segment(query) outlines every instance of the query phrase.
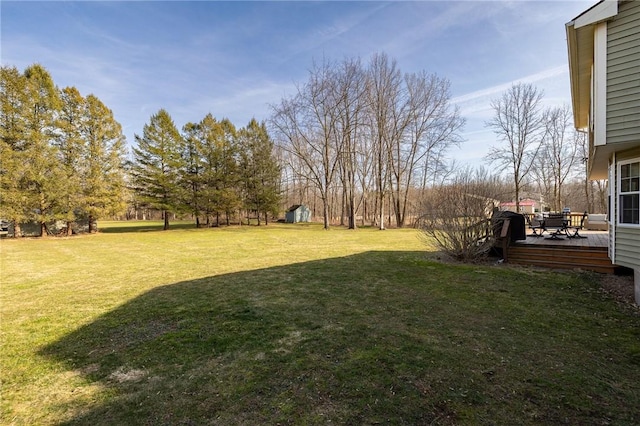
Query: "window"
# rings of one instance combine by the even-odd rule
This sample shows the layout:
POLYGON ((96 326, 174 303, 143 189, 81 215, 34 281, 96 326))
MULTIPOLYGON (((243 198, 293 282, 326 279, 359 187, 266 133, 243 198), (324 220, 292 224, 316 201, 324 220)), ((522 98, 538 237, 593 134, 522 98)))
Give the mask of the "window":
POLYGON ((621 162, 619 166, 619 224, 631 224, 636 225, 640 224, 640 161, 630 161, 628 162, 621 162))

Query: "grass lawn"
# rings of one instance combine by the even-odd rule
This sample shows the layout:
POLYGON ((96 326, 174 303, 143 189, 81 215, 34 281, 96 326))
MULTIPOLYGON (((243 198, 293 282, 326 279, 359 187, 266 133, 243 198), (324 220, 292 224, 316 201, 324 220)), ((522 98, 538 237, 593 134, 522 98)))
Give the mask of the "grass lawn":
POLYGON ((439 264, 415 230, 321 230, 319 226, 279 225, 201 229, 180 226, 162 233, 159 222, 100 223, 100 234, 67 238, 1 240, 1 424, 181 425, 336 424, 640 424, 640 316, 636 310, 618 303, 600 290, 598 275, 554 272, 490 265, 439 264))

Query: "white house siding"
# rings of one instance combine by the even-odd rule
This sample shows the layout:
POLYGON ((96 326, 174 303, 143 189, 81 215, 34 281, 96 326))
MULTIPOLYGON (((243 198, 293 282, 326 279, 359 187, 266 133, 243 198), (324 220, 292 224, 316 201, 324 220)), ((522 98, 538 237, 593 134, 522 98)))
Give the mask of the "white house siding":
POLYGON ((606 132, 608 144, 631 142, 640 142, 640 1, 620 2, 618 15, 607 24, 607 118, 606 132))
POLYGON ((640 158, 640 145, 638 145, 638 146, 631 149, 626 150, 622 151, 618 151, 616 154, 616 162, 635 159, 640 158))
MULTIPOLYGON (((616 244, 615 251, 615 263, 619 265, 631 268, 640 268, 640 227, 616 226, 615 231, 615 240, 616 244)), ((617 192, 618 190, 617 163, 626 160, 640 158, 640 147, 616 153, 616 166, 614 172, 614 179, 615 191, 611 201, 614 204, 616 215, 618 214, 618 201, 617 192)), ((617 224, 617 215, 615 222, 617 224)))
POLYGON ((636 229, 629 228, 617 227, 616 234, 616 249, 615 264, 631 268, 640 268, 640 259, 638 255, 640 252, 640 228, 634 228, 636 229))

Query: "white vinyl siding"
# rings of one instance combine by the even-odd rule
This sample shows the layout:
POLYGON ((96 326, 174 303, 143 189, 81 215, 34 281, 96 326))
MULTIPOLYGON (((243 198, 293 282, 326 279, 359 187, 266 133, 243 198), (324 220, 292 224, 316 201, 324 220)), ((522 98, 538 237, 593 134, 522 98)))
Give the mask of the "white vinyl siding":
POLYGON ((616 247, 615 264, 635 269, 640 268, 640 228, 618 227, 616 231, 616 247))
POLYGON ((640 24, 640 1, 620 2, 618 15, 607 23, 607 63, 606 140, 606 144, 640 141, 640 71, 640 24))

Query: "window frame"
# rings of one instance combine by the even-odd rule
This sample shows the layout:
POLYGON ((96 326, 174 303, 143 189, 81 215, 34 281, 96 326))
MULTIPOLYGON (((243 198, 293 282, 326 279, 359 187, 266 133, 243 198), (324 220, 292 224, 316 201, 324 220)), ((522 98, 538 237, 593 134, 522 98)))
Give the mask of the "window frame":
POLYGON ((631 164, 638 164, 638 176, 632 175, 628 178, 638 178, 640 181, 640 157, 626 160, 619 161, 617 165, 617 186, 616 190, 617 206, 617 214, 616 220, 619 227, 640 228, 640 185, 636 190, 622 191, 622 167, 631 164), (637 218, 636 216, 637 223, 623 222, 623 196, 629 196, 629 195, 638 197, 638 201, 637 218))

